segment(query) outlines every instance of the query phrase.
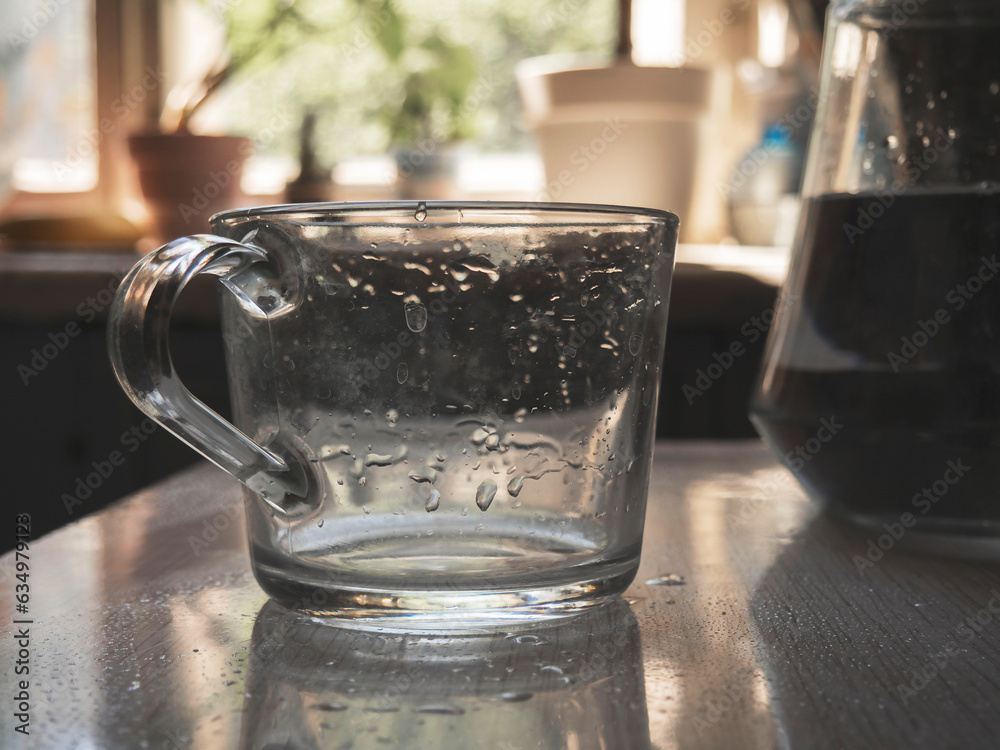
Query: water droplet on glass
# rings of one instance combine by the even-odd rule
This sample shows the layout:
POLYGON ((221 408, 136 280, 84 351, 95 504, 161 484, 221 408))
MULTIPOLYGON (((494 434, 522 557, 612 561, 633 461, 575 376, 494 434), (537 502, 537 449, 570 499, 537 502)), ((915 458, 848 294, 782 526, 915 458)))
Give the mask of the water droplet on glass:
POLYGON ((402 385, 406 383, 408 379, 408 366, 404 363, 400 363, 397 368, 396 377, 398 383, 402 385))
POLYGON ((459 264, 469 271, 483 273, 487 275, 492 282, 499 281, 500 275, 492 261, 485 257, 481 256, 463 259, 459 264))
POLYGON ((634 356, 638 355, 641 348, 642 336, 637 334, 630 337, 628 343, 628 351, 634 356))
POLYGON ((419 222, 422 222, 426 219, 427 215, 426 205, 422 202, 418 204, 416 210, 414 214, 414 219, 419 222))
POLYGON ((526 701, 532 698, 534 694, 525 692, 524 693, 510 692, 500 693, 500 700, 507 702, 521 702, 526 701))
POLYGON ((508 484, 507 489, 508 494, 513 497, 517 497, 523 488, 523 477, 519 476, 515 476, 508 484))
POLYGON ((477 489, 476 496, 476 503, 480 510, 485 512, 490 506, 494 498, 497 491, 497 484, 491 479, 487 479, 482 482, 477 489))
POLYGON ((450 704, 435 704, 433 705, 419 706, 413 709, 414 713, 446 715, 460 715, 465 713, 464 709, 450 704))
POLYGON ((399 415, 398 411, 394 409, 389 409, 386 413, 386 421, 390 424, 394 424, 398 421, 399 415))
POLYGON ((427 309, 419 299, 414 294, 404 299, 404 313, 407 327, 413 332, 418 332, 423 331, 426 326, 428 317, 427 309))
POLYGON ((677 574, 667 574, 656 578, 651 578, 646 581, 646 585, 665 586, 678 586, 687 584, 685 578, 677 574))
POLYGON ((436 472, 431 467, 425 466, 420 466, 409 473, 408 477, 415 482, 420 483, 433 483, 436 478, 436 472))
POLYGON ((362 506, 362 508, 365 515, 370 515, 371 511, 370 507, 366 505, 362 506))
POLYGON ((440 498, 441 496, 439 491, 435 489, 431 493, 425 502, 425 510, 428 512, 432 512, 437 510, 440 504, 440 498))
POLYGON ((391 465, 393 461, 393 456, 390 454, 384 454, 368 453, 364 460, 364 466, 371 467, 373 466, 382 467, 391 465))
POLYGON ((525 407, 519 409, 514 413, 514 417, 515 421, 519 423, 523 423, 528 413, 528 409, 525 407))

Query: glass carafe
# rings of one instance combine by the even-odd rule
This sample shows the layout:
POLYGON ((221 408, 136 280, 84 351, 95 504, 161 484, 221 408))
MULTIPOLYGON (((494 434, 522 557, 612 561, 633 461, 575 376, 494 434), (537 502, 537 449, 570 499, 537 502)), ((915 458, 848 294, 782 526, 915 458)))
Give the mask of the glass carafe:
POLYGON ((909 529, 994 535, 1000 530, 1000 187, 1000 2, 944 2, 940 0, 866 1, 835 1, 828 14, 819 105, 807 161, 803 205, 789 273, 751 409, 757 428, 810 494, 835 514, 900 535, 909 529))

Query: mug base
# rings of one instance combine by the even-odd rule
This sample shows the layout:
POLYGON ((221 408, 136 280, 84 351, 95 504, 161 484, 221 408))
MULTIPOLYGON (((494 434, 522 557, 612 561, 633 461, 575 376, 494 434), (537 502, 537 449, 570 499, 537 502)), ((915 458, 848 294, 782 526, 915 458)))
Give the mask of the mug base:
POLYGON ((606 563, 600 566, 600 577, 504 590, 395 590, 315 584, 307 581, 289 580, 286 571, 278 571, 258 561, 254 570, 258 582, 268 595, 280 605, 337 626, 379 631, 387 630, 414 631, 426 630, 470 633, 517 629, 553 619, 569 617, 593 610, 616 599, 634 579, 638 565, 638 558, 610 566, 606 563))

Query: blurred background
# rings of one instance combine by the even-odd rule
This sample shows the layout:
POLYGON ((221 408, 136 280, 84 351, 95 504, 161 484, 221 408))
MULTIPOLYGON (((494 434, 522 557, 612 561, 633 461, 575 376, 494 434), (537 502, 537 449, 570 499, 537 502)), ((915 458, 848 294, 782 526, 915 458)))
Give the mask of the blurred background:
MULTIPOLYGON (((0 6, 0 317, 6 489, 16 507, 32 511, 37 535, 73 520, 198 460, 195 453, 145 420, 120 391, 107 364, 103 329, 114 288, 139 255, 174 237, 207 230, 212 213, 233 206, 328 200, 444 199, 596 202, 670 209, 683 219, 657 428, 661 437, 736 438, 754 435, 745 413, 796 227, 803 160, 815 109, 824 0, 179 0, 5 0, 0 6)), ((193 393, 224 414, 229 408, 213 279, 201 279, 187 291, 175 317, 172 347, 178 370, 193 393)))

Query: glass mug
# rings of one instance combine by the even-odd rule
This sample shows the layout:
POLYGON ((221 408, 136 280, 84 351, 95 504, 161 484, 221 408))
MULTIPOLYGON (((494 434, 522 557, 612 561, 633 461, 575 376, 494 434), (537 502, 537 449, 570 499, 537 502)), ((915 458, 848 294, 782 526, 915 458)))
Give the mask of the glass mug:
POLYGON ((324 204, 243 209, 219 214, 210 221, 215 234, 177 239, 144 258, 122 282, 112 308, 108 337, 112 365, 122 387, 140 409, 243 483, 253 574, 268 595, 289 608, 352 620, 442 624, 473 616, 480 622, 572 613, 614 598, 630 583, 638 566, 655 426, 655 413, 678 221, 667 212, 604 206, 401 202, 377 204, 324 204), (167 338, 171 307, 186 283, 200 272, 220 277, 221 317, 235 427, 192 397, 171 367, 167 338))

